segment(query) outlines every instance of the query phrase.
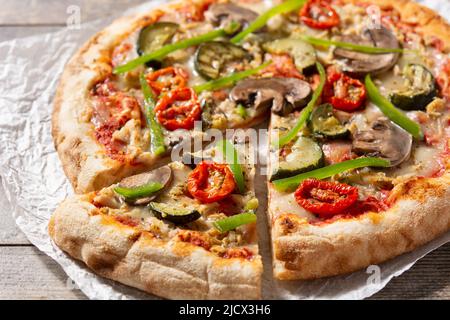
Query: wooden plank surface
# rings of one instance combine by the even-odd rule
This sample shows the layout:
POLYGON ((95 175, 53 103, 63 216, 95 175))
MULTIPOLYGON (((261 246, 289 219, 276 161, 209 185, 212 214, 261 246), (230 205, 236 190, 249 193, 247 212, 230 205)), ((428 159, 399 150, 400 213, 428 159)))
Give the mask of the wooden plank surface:
MULTIPOLYGON (((0 246, 0 272, 2 276, 0 280, 0 299, 82 299, 86 298, 83 293, 76 288, 58 264, 47 256, 31 246, 0 246)), ((419 261, 414 267, 399 277, 394 279, 381 291, 371 298, 374 299, 450 299, 450 249, 449 243, 419 261)))
MULTIPOLYGON (((81 299, 85 298, 81 291, 77 290, 56 262, 30 245, 23 233, 17 228, 10 214, 10 209, 7 204, 0 202, 0 276, 0 299, 81 299)), ((104 17, 118 15, 131 6, 145 2, 141 0, 123 0, 119 1, 107 0, 0 0, 0 41, 14 39, 42 33, 53 32, 65 27, 70 11, 69 6, 79 6, 81 15, 81 23, 104 17)), ((392 280, 384 289, 375 295, 373 299, 450 299, 450 244, 447 244, 419 261, 413 268, 401 276, 392 280)))
POLYGON ((32 246, 22 246, 20 247, 12 246, 10 247, 0 247, 0 272, 1 276, 0 285, 0 299, 81 299, 85 298, 84 294, 74 286, 72 282, 62 270, 58 264, 50 258, 32 246))

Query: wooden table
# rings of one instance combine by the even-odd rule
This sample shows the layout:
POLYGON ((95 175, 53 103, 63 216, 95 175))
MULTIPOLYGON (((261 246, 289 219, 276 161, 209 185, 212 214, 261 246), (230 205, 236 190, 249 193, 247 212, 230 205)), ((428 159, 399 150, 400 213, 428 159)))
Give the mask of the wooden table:
MULTIPOLYGON (((56 262, 36 249, 17 228, 9 212, 5 208, 0 208, 0 299, 86 299, 83 293, 75 288, 70 280, 56 262)), ((81 9, 81 18, 83 22, 119 14, 129 7, 144 2, 137 0, 99 0, 95 1, 83 0, 0 0, 0 41, 23 37, 41 33, 56 31, 66 26, 66 22, 68 17, 67 10, 70 5, 78 5, 81 9)), ((390 282, 387 287, 373 297, 377 299, 450 299, 450 242, 419 261, 412 269, 390 282)))

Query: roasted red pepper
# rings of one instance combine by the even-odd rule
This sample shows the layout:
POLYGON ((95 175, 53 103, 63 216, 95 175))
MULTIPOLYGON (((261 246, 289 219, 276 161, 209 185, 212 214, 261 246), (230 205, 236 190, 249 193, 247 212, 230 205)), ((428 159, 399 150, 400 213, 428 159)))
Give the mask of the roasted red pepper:
POLYGON ((324 101, 332 104, 334 108, 345 111, 353 111, 361 107, 365 101, 366 97, 366 89, 364 85, 361 81, 352 78, 342 73, 332 72, 328 76, 326 85, 324 86, 323 97, 324 101))
POLYGON ((329 29, 333 27, 338 26, 340 22, 340 17, 327 1, 323 0, 309 0, 303 7, 300 11, 300 17, 301 21, 311 28, 320 29, 329 29))
POLYGON ((233 174, 227 165, 204 161, 197 165, 197 166, 189 175, 187 183, 187 189, 192 196, 203 203, 210 203, 219 201, 225 198, 232 193, 236 186, 233 174))
POLYGON ((147 81, 149 85, 157 95, 159 95, 164 92, 169 91, 176 88, 181 88, 186 87, 188 76, 185 70, 179 67, 168 67, 151 73, 146 76, 147 81))
POLYGON ((157 103, 154 110, 157 118, 161 125, 162 125, 168 130, 173 131, 179 129, 191 130, 194 126, 194 122, 200 118, 201 114, 201 107, 196 94, 193 89, 185 87, 172 90, 162 96, 157 103))
POLYGON ((333 217, 334 215, 341 214, 358 200, 358 188, 345 184, 323 181, 316 179, 307 179, 302 182, 295 193, 295 199, 300 206, 324 219, 333 217))

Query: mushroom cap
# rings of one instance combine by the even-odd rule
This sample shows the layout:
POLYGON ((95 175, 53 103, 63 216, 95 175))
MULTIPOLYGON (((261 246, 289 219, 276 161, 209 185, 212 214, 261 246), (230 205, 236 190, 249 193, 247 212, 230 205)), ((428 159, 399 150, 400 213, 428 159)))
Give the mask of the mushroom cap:
MULTIPOLYGON (((120 187, 129 188, 134 188, 142 186, 148 184, 152 182, 157 182, 163 185, 163 187, 160 191, 164 189, 172 180, 172 169, 167 165, 162 167, 146 172, 128 177, 122 180, 119 184, 120 187)), ((133 204, 138 205, 145 205, 154 200, 159 193, 158 191, 150 196, 145 198, 141 198, 133 201, 133 204)))
POLYGON ((390 161, 391 166, 396 166, 409 158, 412 146, 412 136, 403 129, 395 124, 385 117, 380 117, 362 126, 357 124, 352 131, 352 139, 353 137, 352 147, 353 151, 358 154, 380 157, 390 161))
POLYGON ((205 13, 205 18, 212 23, 216 25, 226 25, 232 21, 239 22, 242 26, 246 26, 258 17, 257 13, 251 10, 237 5, 232 3, 219 3, 211 5, 205 13))
POLYGON ((291 112, 295 109, 305 106, 309 100, 312 92, 310 85, 305 81, 295 78, 266 78, 254 79, 248 78, 238 83, 231 91, 230 96, 231 100, 245 105, 254 107, 256 109, 266 109, 271 108, 272 111, 277 114, 285 115, 291 112))
MULTIPOLYGON (((399 58, 399 53, 369 54, 348 50, 340 48, 336 48, 333 53, 335 58, 343 62, 345 71, 358 75, 363 75, 369 73, 375 74, 383 72, 393 67, 399 58)), ((383 48, 399 48, 400 46, 398 41, 394 34, 389 30, 383 27, 376 29, 367 29, 364 31, 362 36, 354 35, 343 36, 341 41, 362 45, 373 46, 383 48)))

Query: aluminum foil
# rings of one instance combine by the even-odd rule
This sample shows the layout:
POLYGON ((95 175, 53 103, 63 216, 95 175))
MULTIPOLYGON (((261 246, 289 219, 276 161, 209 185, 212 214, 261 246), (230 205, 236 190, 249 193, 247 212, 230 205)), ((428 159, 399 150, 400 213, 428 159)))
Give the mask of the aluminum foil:
MULTIPOLYGON (((58 262, 77 286, 91 299, 157 299, 140 291, 97 276, 82 264, 72 259, 52 244, 47 232, 48 221, 57 204, 74 192, 64 174, 52 141, 51 128, 52 101, 57 83, 65 64, 80 45, 96 32, 112 21, 108 19, 84 24, 77 30, 65 28, 58 32, 9 41, 0 43, 0 85, 0 145, 2 149, 0 153, 0 201, 4 214, 12 214, 17 224, 27 237, 31 243, 58 262)), ((431 251, 450 241, 450 232, 411 253, 405 254, 378 266, 371 266, 367 269, 344 276, 306 282, 282 282, 273 280, 271 273, 270 245, 265 214, 266 202, 265 177, 259 176, 256 185, 263 188, 256 191, 261 203, 258 226, 265 269, 263 280, 263 297, 267 299, 360 299, 368 297, 380 290, 394 277, 398 276, 407 270, 418 260, 431 251)), ((450 17, 449 2, 428 0, 421 2, 450 17)), ((164 1, 152 1, 132 10, 136 11, 148 9, 164 1)))

